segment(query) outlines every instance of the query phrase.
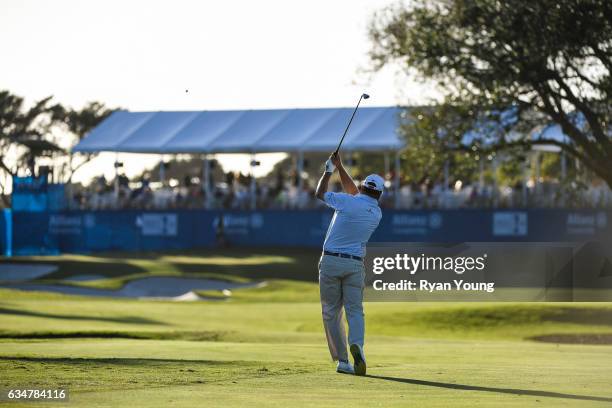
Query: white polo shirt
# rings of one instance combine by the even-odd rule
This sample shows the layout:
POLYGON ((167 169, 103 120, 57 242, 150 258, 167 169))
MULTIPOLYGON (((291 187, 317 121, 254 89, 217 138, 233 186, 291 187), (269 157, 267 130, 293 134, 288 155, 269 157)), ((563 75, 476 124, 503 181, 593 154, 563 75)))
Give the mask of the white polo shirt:
POLYGON ((346 193, 325 192, 324 197, 324 201, 327 205, 335 210, 335 212, 328 229, 325 239, 323 249, 328 251, 342 253, 361 257, 365 257, 365 247, 372 234, 379 224, 382 217, 382 213, 377 200, 364 194, 351 195, 346 193))

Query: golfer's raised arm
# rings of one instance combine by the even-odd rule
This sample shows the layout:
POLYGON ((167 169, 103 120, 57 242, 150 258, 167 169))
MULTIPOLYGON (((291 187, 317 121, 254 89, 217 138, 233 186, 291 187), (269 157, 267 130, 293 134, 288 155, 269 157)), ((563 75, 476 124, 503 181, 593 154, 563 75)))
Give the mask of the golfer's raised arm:
POLYGON ((331 157, 332 162, 338 170, 340 177, 342 186, 344 191, 349 194, 356 195, 360 192, 351 177, 345 169, 342 164, 339 154, 336 151, 331 157))
POLYGON ((332 164, 330 160, 328 160, 325 165, 325 169, 324 173, 320 179, 317 186, 315 193, 316 198, 320 200, 324 201, 324 196, 328 189, 329 181, 333 173, 334 169, 332 164))

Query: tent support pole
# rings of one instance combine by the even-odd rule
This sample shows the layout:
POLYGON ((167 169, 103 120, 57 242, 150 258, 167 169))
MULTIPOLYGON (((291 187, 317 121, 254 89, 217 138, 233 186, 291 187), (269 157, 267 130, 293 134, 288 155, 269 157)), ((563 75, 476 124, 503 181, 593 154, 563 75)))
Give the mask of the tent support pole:
POLYGON ((163 186, 164 185, 165 177, 165 168, 164 157, 162 154, 160 160, 159 172, 159 176, 160 182, 162 185, 163 186))
POLYGON ((254 171, 255 169, 256 154, 252 152, 251 157, 251 163, 250 161, 251 169, 250 194, 250 206, 251 210, 255 210, 256 208, 256 184, 254 171))
POLYGON ((484 161, 482 155, 479 158, 479 188, 481 195, 484 188, 484 161))
POLYGON ((390 165, 389 154, 386 150, 384 153, 384 177, 386 180, 390 172, 390 165))
POLYGON ((529 180, 529 166, 527 165, 527 161, 523 161, 523 172, 522 193, 522 204, 526 209, 528 202, 528 191, 527 184, 529 180))
POLYGON ((347 173, 352 176, 352 171, 353 163, 352 152, 347 152, 345 158, 346 156, 347 169, 347 173))
POLYGON ((202 185, 205 197, 204 205, 206 209, 210 209, 211 205, 211 199, 210 176, 210 163, 207 153, 203 157, 203 170, 202 185))
POLYGON ((448 192, 449 190, 449 170, 450 164, 448 159, 447 159, 444 164, 444 192, 448 192))
POLYGON ((566 155, 564 151, 561 151, 561 176, 563 180, 565 180, 567 176, 567 164, 566 155))
POLYGON ((497 171, 498 165, 497 156, 495 155, 492 160, 493 180, 493 188, 492 192, 493 204, 494 207, 497 207, 499 202, 498 189, 497 171))
POLYGON ((115 152, 114 172, 114 193, 116 198, 118 199, 119 189, 118 175, 119 159, 119 154, 115 152))
POLYGON ((444 193, 442 203, 442 207, 447 209, 450 204, 451 200, 449 196, 451 190, 449 185, 450 181, 450 161, 447 159, 444 164, 443 174, 444 180, 444 187, 443 189, 444 193))
MULTIPOLYGON (((562 183, 564 183, 567 177, 567 160, 566 156, 565 151, 562 150, 560 154, 561 154, 561 177, 562 183)), ((561 203, 564 207, 565 206, 566 196, 564 188, 563 190, 562 188, 561 203)))
POLYGON ((395 162, 394 187, 394 191, 395 201, 394 205, 395 209, 399 209, 400 205, 400 198, 399 194, 400 190, 400 153, 398 150, 395 155, 395 162))
POLYGON ((71 176, 72 178, 72 172, 73 152, 71 151, 69 155, 68 170, 68 178, 66 178, 66 174, 64 174, 64 182, 66 185, 67 192, 68 198, 68 209, 73 209, 73 199, 74 195, 73 194, 72 181, 71 176))
POLYGON ((535 164, 535 190, 536 194, 539 194, 540 188, 540 180, 541 170, 540 157, 540 153, 536 152, 534 156, 535 164))
POLYGON ((298 191, 301 191, 303 187, 303 181, 302 177, 304 162, 304 156, 303 151, 299 151, 297 155, 296 169, 297 183, 298 191))

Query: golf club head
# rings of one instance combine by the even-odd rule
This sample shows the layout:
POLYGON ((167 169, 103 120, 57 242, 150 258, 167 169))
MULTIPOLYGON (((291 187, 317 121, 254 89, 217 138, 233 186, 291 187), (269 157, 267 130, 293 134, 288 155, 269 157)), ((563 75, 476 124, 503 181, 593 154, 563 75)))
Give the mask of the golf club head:
POLYGON ((362 94, 363 99, 368 99, 370 96, 368 94, 364 93, 365 94, 362 94))

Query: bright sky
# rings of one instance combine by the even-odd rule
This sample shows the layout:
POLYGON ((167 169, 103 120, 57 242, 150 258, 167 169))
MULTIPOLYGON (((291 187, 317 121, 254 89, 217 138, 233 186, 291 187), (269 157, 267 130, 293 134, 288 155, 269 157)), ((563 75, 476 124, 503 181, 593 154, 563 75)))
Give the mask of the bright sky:
MULTIPOLYGON (((0 0, 0 44, 3 61, 0 65, 0 87, 25 97, 29 102, 53 94, 58 102, 77 108, 92 99, 131 110, 175 110, 322 107, 352 106, 362 91, 370 92, 369 106, 376 106, 424 102, 426 97, 435 96, 434 91, 398 74, 398 69, 390 68, 375 74, 367 73, 369 44, 367 26, 373 12, 398 0, 268 0, 166 1, 0 0)), ((112 174, 113 154, 106 154, 77 172, 76 180, 86 180, 99 173, 112 174)), ((129 176, 153 165, 160 157, 140 155, 120 155, 129 176)), ((248 157, 232 155, 221 159, 225 169, 248 170, 248 157)), ((279 156, 273 156, 258 172, 266 172, 279 156)))

